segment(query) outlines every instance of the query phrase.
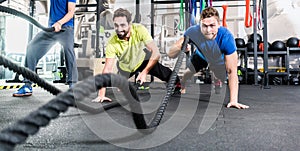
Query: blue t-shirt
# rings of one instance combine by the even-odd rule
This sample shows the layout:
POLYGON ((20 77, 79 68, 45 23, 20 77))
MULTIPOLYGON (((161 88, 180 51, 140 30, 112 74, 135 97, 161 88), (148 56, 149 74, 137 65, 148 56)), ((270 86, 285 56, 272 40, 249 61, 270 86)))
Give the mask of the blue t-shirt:
POLYGON ((193 43, 197 48, 199 50, 196 50, 195 54, 198 55, 209 63, 214 64, 223 64, 224 62, 224 55, 229 55, 236 51, 237 49, 234 38, 230 31, 228 29, 221 26, 218 30, 218 31, 217 35, 215 39, 211 40, 206 39, 202 33, 201 32, 200 25, 195 25, 188 28, 184 35, 189 37, 190 38, 189 43, 193 43))
MULTIPOLYGON (((71 2, 76 3, 76 0, 51 0, 50 3, 50 8, 49 19, 48 23, 49 27, 50 27, 59 20, 61 19, 67 14, 68 10, 68 2, 71 2)), ((74 20, 73 18, 71 19, 62 26, 69 26, 74 27, 74 20)))

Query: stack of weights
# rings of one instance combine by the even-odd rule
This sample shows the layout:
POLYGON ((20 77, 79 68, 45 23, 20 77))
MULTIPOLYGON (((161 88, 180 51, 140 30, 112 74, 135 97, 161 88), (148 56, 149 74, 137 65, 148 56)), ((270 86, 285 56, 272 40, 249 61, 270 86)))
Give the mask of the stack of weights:
MULTIPOLYGON (((300 40, 296 37, 291 37, 287 40, 286 44, 286 48, 287 47, 295 48, 300 47, 300 40)), ((290 77, 290 84, 297 85, 299 85, 299 80, 300 78, 299 73, 293 74, 291 72, 290 77)))
MULTIPOLYGON (((248 39, 248 43, 246 45, 248 53, 249 52, 253 52, 254 50, 254 34, 251 34, 248 39)), ((257 40, 256 38, 257 42, 257 50, 259 50, 259 47, 258 47, 261 42, 262 44, 262 36, 259 34, 257 34, 257 40)))
MULTIPOLYGON (((244 70, 246 70, 246 69, 240 66, 238 66, 238 74, 237 72, 239 81, 240 84, 244 84, 245 82, 245 74, 244 70)), ((236 47, 239 48, 245 48, 246 46, 245 42, 243 38, 235 38, 236 47)))

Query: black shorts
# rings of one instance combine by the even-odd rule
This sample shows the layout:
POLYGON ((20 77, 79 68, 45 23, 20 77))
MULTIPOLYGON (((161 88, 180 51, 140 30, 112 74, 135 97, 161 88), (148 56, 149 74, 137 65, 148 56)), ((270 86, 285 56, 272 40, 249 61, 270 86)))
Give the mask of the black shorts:
MULTIPOLYGON (((200 71, 200 70, 208 67, 208 64, 206 60, 202 59, 199 55, 195 54, 192 54, 190 57, 189 61, 187 62, 187 66, 192 72, 196 73, 200 71)), ((212 72, 214 72, 215 77, 223 81, 226 79, 226 73, 225 64, 213 65, 211 63, 210 67, 209 67, 212 72)))

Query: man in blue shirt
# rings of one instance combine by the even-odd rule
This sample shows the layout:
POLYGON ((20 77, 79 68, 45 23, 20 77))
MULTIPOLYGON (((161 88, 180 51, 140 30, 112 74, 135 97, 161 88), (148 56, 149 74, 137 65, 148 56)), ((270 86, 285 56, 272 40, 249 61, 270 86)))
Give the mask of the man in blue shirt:
MULTIPOLYGON (((185 73, 181 81, 182 89, 181 93, 185 93, 184 83, 189 79, 197 72, 201 69, 205 68, 209 65, 210 69, 214 72, 216 78, 219 79, 216 84, 221 84, 226 78, 226 73, 227 71, 229 89, 230 91, 230 101, 226 107, 235 107, 241 109, 249 108, 249 106, 239 103, 238 102, 238 81, 237 70, 238 56, 236 51, 236 47, 234 38, 230 31, 226 28, 220 26, 220 20, 218 11, 212 7, 208 7, 202 11, 200 19, 201 21, 200 25, 195 25, 188 28, 184 35, 190 38, 189 42, 195 45, 197 49, 191 56, 188 65, 189 70, 185 73)), ((168 52, 169 57, 174 58, 179 54, 184 38, 182 37, 171 47, 169 53, 168 52)), ((187 51, 190 51, 190 48, 188 47, 187 51)))
MULTIPOLYGON (((48 32, 42 31, 37 34, 31 41, 27 47, 26 57, 25 62, 25 67, 29 68, 30 70, 35 71, 38 62, 51 48, 55 43, 59 42, 63 47, 65 56, 67 72, 68 72, 67 77, 67 82, 71 88, 71 86, 78 81, 78 74, 76 60, 74 50, 74 15, 76 3, 76 0, 50 0, 50 6, 49 19, 48 21, 49 27, 54 27, 56 31, 52 32, 48 32), (60 31, 63 29, 65 31, 60 31)), ((16 97, 28 96, 32 96, 32 88, 31 86, 32 82, 26 79, 24 81, 25 85, 12 94, 16 97)))

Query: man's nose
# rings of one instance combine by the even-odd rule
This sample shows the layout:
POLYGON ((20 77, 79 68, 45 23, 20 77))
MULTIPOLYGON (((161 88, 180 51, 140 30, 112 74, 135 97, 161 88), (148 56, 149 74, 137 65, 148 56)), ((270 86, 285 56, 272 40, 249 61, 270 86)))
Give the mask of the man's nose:
POLYGON ((121 28, 116 26, 115 29, 115 30, 119 32, 120 30, 121 32, 121 28))
POLYGON ((212 27, 208 26, 207 29, 208 32, 211 32, 212 31, 212 27))

